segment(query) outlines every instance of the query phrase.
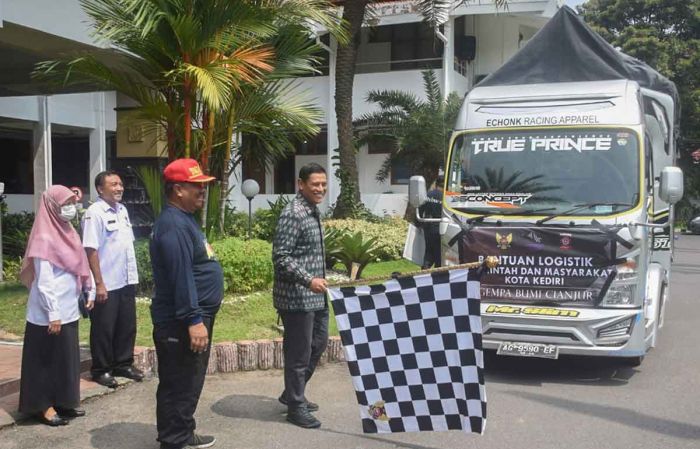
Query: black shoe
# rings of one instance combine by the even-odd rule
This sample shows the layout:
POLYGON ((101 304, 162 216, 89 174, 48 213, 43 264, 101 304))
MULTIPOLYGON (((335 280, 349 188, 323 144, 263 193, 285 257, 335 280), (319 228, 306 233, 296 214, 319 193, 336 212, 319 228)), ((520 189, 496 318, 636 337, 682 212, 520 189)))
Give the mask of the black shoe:
POLYGON ((117 368, 112 371, 113 376, 129 378, 137 382, 141 382, 143 380, 144 376, 143 372, 138 369, 134 367, 129 367, 125 368, 117 368))
POLYGON ((85 410, 77 408, 65 408, 55 407, 56 412, 63 418, 69 418, 67 419, 73 418, 82 417, 86 415, 85 410))
MULTIPOLYGON (((318 404, 311 402, 306 399, 305 400, 304 405, 305 405, 309 412, 314 412, 319 410, 319 408, 318 404)), ((278 398, 278 401, 282 404, 286 406, 288 405, 288 402, 286 397, 284 393, 278 398)))
POLYGON ((117 380, 109 373, 104 373, 96 377, 93 375, 93 381, 101 385, 111 388, 117 388, 118 384, 117 380))
POLYGON ((215 437, 206 435, 199 435, 194 432, 186 444, 184 448, 195 448, 199 449, 208 448, 214 445, 216 441, 215 437))
POLYGON ((48 419, 42 414, 38 414, 40 415, 36 415, 36 420, 41 423, 53 427, 62 426, 70 424, 68 420, 56 414, 50 419, 48 419))
POLYGON ((287 414, 287 421, 293 424, 303 428, 318 428, 321 426, 321 422, 312 415, 306 407, 302 405, 302 406, 289 410, 287 414))

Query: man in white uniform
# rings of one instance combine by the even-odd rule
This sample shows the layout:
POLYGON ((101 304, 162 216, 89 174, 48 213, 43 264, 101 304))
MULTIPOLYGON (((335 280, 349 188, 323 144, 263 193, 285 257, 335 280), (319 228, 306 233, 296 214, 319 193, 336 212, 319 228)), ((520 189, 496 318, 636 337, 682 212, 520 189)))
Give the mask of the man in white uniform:
POLYGON ((124 190, 122 182, 118 174, 112 171, 106 171, 98 174, 95 179, 95 185, 100 198, 86 210, 83 225, 83 242, 96 286, 96 301, 90 317, 91 321, 90 341, 92 360, 91 374, 94 381, 108 387, 114 388, 118 385, 114 376, 125 377, 139 381, 143 380, 143 373, 133 366, 133 352, 136 334, 135 287, 138 282, 136 258, 133 244, 134 236, 126 207, 120 203, 124 190))

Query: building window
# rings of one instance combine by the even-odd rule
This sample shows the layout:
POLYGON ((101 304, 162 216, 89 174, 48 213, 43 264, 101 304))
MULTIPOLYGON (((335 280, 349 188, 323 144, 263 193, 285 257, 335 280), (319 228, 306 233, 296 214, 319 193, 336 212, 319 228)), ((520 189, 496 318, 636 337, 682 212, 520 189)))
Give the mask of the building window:
POLYGON ((408 164, 402 161, 396 160, 392 162, 391 171, 391 184, 396 185, 408 185, 411 174, 411 170, 408 164))
POLYGON ((52 182, 70 187, 77 186, 81 188, 84 192, 89 192, 91 183, 89 173, 89 161, 90 157, 89 148, 89 136, 70 136, 53 133, 52 138, 52 182))
POLYGON ((294 144, 294 150, 297 155, 326 155, 328 151, 327 141, 328 142, 327 125, 321 125, 321 129, 319 133, 313 137, 309 137, 304 140, 297 140, 294 144))
POLYGON ((435 36, 434 31, 423 22, 393 25, 391 45, 391 71, 404 70, 408 70, 425 69, 429 68, 438 69, 442 67, 442 62, 443 44, 435 36))
POLYGON ((434 30, 422 22, 377 26, 369 29, 367 41, 360 49, 357 65, 357 73, 368 73, 407 70, 428 69, 438 69, 442 67, 443 44, 435 35, 434 30))
POLYGON ((242 172, 243 180, 249 179, 253 179, 258 183, 260 190, 261 195, 266 193, 265 174, 265 167, 261 165, 258 161, 254 160, 244 160, 242 164, 242 172))
POLYGON ((296 190, 295 159, 295 155, 290 155, 285 159, 280 161, 275 165, 274 174, 274 194, 294 194, 296 190))
POLYGON ((32 132, 16 131, 3 131, 0 135, 0 148, 2 152, 2 164, 0 164, 0 181, 5 183, 4 194, 33 194, 33 183, 32 132))
POLYGON ((367 144, 368 150, 368 154, 388 154, 393 152, 394 146, 394 140, 389 137, 378 137, 368 140, 367 144))

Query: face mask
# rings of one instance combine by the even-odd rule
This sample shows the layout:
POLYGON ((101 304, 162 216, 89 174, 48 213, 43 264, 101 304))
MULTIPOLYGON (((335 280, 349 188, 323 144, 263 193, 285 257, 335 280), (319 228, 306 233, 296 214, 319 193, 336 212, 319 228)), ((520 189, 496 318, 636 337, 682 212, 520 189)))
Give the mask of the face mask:
POLYGON ((75 204, 72 204, 68 205, 61 206, 60 217, 63 221, 68 222, 75 218, 75 217, 77 213, 77 209, 75 204))

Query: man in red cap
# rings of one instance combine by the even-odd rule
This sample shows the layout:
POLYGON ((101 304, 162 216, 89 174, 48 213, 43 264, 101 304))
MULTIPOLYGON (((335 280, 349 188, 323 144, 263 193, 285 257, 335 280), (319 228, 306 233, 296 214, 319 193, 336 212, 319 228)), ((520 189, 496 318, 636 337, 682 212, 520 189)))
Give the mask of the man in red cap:
POLYGON ((222 269, 193 214, 204 206, 205 184, 216 179, 203 173, 197 161, 190 159, 179 159, 170 163, 164 170, 165 188, 168 203, 154 225, 150 246, 155 292, 151 307, 151 314, 154 327, 153 334, 158 360, 159 383, 157 393, 157 430, 162 449, 205 448, 214 445, 215 437, 195 434, 194 414, 203 386, 210 352, 213 323, 223 297, 223 274, 222 269))

